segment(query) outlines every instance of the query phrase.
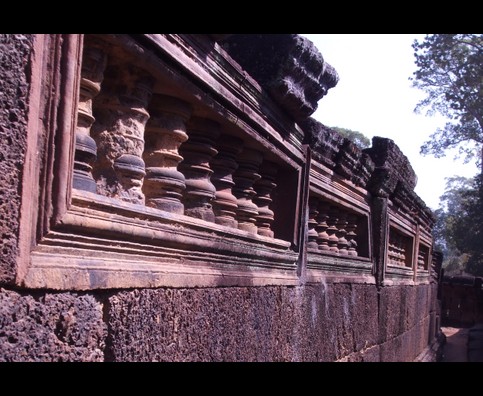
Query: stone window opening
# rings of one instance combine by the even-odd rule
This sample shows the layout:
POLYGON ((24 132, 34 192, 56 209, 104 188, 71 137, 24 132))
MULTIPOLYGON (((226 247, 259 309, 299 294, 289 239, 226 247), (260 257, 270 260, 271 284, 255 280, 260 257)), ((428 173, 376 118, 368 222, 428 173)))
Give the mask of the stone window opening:
POLYGON ((59 69, 49 69, 59 85, 51 101, 62 103, 58 111, 65 123, 56 126, 53 119, 50 132, 56 144, 46 152, 55 176, 40 188, 46 191, 46 207, 28 227, 37 227, 38 236, 19 279, 27 287, 86 289, 120 287, 264 284, 295 283, 299 244, 296 215, 303 157, 294 150, 265 139, 240 119, 229 114, 232 109, 175 69, 127 35, 64 35, 55 42, 45 42, 58 52, 59 69), (283 156, 281 150, 290 150, 283 156))

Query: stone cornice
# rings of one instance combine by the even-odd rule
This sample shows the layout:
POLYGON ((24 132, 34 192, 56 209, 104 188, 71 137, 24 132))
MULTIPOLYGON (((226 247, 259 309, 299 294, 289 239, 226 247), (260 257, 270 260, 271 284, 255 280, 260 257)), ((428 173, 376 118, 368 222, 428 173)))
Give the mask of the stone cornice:
POLYGON ((286 110, 295 121, 299 122, 310 116, 317 108, 318 101, 327 94, 328 90, 336 85, 339 78, 335 69, 324 61, 323 57, 313 43, 304 37, 294 34, 243 34, 231 36, 224 41, 224 46, 229 54, 263 87, 282 108, 286 110))

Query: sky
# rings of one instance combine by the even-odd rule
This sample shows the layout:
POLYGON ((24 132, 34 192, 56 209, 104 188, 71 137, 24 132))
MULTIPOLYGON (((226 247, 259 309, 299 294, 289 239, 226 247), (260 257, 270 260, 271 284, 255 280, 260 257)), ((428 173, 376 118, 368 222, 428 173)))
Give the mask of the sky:
POLYGON ((441 115, 429 116, 414 113, 415 105, 427 95, 422 90, 412 87, 409 80, 416 68, 414 54, 411 45, 416 38, 419 42, 424 38, 424 34, 300 34, 313 42, 323 56, 324 60, 335 68, 339 76, 339 82, 318 103, 318 108, 311 116, 327 126, 344 128, 360 132, 371 140, 373 136, 385 137, 393 140, 408 159, 418 178, 415 192, 425 202, 428 207, 434 210, 438 208, 440 196, 444 193, 446 177, 456 176, 473 177, 478 173, 475 163, 464 164, 462 159, 454 159, 456 151, 449 151, 444 158, 436 158, 431 155, 424 156, 420 154, 420 147, 438 127, 443 127, 448 120, 441 115))

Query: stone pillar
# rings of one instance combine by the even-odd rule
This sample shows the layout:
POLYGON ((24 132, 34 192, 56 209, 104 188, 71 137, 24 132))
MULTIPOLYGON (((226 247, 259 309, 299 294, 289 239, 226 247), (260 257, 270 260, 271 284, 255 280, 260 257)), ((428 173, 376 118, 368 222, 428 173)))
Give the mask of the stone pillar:
POLYGON ((179 151, 183 158, 179 166, 179 170, 184 174, 186 181, 186 188, 183 195, 183 200, 186 215, 215 223, 215 217, 212 206, 212 201, 215 197, 216 189, 210 179, 213 171, 210 167, 210 162, 214 156, 219 152, 214 147, 216 139, 220 136, 220 127, 218 123, 208 119, 197 117, 193 117, 187 123, 188 140, 181 145, 179 151))
POLYGON ((260 235, 274 238, 274 233, 271 228, 274 221, 274 212, 269 208, 272 201, 271 195, 273 190, 276 188, 275 178, 278 171, 278 165, 269 161, 264 161, 260 167, 260 178, 254 184, 254 189, 256 194, 253 200, 258 208, 258 214, 256 218, 257 232, 260 235))
POLYGON ((262 153, 256 150, 250 149, 244 149, 238 158, 238 163, 239 167, 233 176, 235 183, 233 190, 234 194, 237 198, 238 207, 237 212, 238 228, 256 234, 258 230, 256 225, 257 217, 259 213, 257 205, 253 201, 253 197, 257 194, 253 188, 253 184, 261 177, 258 171, 263 159, 262 153))
POLYGON ((243 145, 242 139, 233 136, 225 135, 218 140, 216 147, 218 153, 213 159, 210 164, 214 172, 211 177, 211 180, 216 189, 215 198, 213 202, 213 208, 215 215, 215 223, 234 228, 238 228, 238 222, 236 219, 236 213, 238 208, 237 199, 233 194, 232 189, 235 184, 233 180, 233 174, 239 166, 236 160, 237 155, 241 152, 243 145))
POLYGON ((315 196, 309 197, 308 224, 307 240, 308 240, 307 244, 307 248, 318 249, 319 246, 317 242, 318 234, 317 229, 316 231, 318 225, 317 221, 319 200, 315 196))
POLYGON ((151 100, 149 110, 151 116, 146 126, 145 137, 145 149, 143 157, 146 167, 146 176, 144 182, 143 189, 146 199, 146 205, 177 214, 184 214, 184 206, 182 202, 182 195, 186 187, 185 177, 177 168, 183 158, 179 153, 179 146, 189 138, 186 132, 186 123, 191 113, 191 108, 188 103, 173 97, 155 94, 151 100))
POLYGON ((372 220, 373 240, 372 242, 373 246, 374 264, 374 273, 377 283, 379 286, 383 284, 385 277, 385 272, 387 264, 386 247, 388 243, 389 235, 389 225, 388 204, 388 200, 386 196, 381 197, 375 196, 371 206, 372 220))
POLYGON ((95 120, 92 109, 92 99, 99 94, 107 59, 102 42, 88 40, 85 40, 83 51, 78 110, 77 125, 75 137, 76 141, 74 161, 73 180, 73 188, 96 193, 96 183, 92 175, 92 165, 96 158, 97 154, 97 146, 95 141, 90 135, 90 130, 95 120))
POLYGON ((140 68, 126 64, 118 64, 106 70, 106 91, 103 90, 95 102, 99 124, 96 127, 95 139, 98 146, 98 157, 94 171, 97 182, 98 192, 103 195, 118 198, 124 201, 139 204, 144 204, 145 197, 142 191, 142 185, 145 174, 145 165, 142 157, 144 149, 144 129, 149 116, 147 108, 151 95, 151 91, 154 81, 150 75, 140 68))

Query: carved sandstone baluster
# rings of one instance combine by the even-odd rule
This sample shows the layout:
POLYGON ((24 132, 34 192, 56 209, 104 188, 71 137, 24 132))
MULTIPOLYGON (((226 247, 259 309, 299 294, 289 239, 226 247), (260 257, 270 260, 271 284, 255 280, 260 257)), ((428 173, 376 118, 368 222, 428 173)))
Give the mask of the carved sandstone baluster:
POLYGON ((238 167, 236 160, 236 156, 241 152, 243 145, 243 141, 235 136, 223 135, 217 142, 216 147, 218 154, 209 162, 214 172, 210 178, 216 189, 215 198, 213 202, 213 208, 215 215, 215 223, 234 228, 238 228, 238 223, 236 219, 237 206, 237 198, 232 194, 232 189, 235 184, 233 180, 233 173, 238 167))
POLYGON ((146 109, 151 96, 151 88, 154 82, 151 76, 141 69, 127 64, 114 66, 106 71, 106 83, 109 87, 106 92, 102 92, 95 101, 99 123, 96 128, 95 140, 98 146, 98 157, 94 171, 94 175, 97 181, 98 192, 103 195, 119 198, 125 201, 138 204, 144 204, 144 195, 142 191, 143 178, 145 174, 145 166, 142 156, 144 149, 144 131, 149 115, 146 109))
POLYGON ((318 249, 318 242, 317 244, 318 233, 316 229, 318 224, 317 220, 319 200, 315 196, 310 196, 309 201, 309 209, 308 228, 307 239, 308 237, 307 247, 309 248, 318 249))
POLYGON ((329 247, 329 251, 336 253, 340 252, 338 246, 339 239, 337 235, 338 229, 337 230, 338 212, 339 212, 337 208, 331 205, 328 215, 329 215, 327 222, 328 226, 327 232, 329 236, 328 241, 329 247))
POLYGON ((405 264, 405 251, 403 243, 403 239, 402 237, 398 235, 396 244, 396 248, 398 265, 404 266, 405 264))
POLYGON ((197 117, 193 117, 187 123, 188 140, 181 145, 179 151, 183 158, 179 166, 179 170, 184 174, 186 181, 186 188, 184 192, 183 199, 186 215, 215 223, 215 217, 212 206, 212 201, 215 197, 216 189, 209 178, 214 171, 210 168, 210 161, 218 153, 214 146, 216 140, 220 134, 220 125, 214 121, 208 119, 197 117))
POLYGON ((257 232, 260 235, 274 238, 274 233, 271 227, 274 221, 274 212, 269 208, 272 201, 271 195, 274 188, 276 188, 275 178, 278 171, 278 165, 269 161, 264 161, 260 167, 259 171, 261 178, 254 183, 254 189, 256 193, 253 199, 258 208, 258 214, 256 218, 257 232))
POLYGON ((76 141, 73 176, 73 187, 79 189, 96 193, 96 183, 92 175, 92 163, 95 161, 97 153, 97 146, 95 141, 90 135, 90 129, 95 120, 92 110, 92 99, 99 94, 107 59, 102 43, 86 39, 84 46, 83 53, 78 110, 78 116, 76 132, 76 141))
POLYGON ((238 228, 253 233, 257 233, 256 219, 259 213, 257 205, 253 202, 253 198, 256 194, 252 184, 261 177, 257 172, 263 160, 262 153, 256 150, 250 149, 244 149, 238 158, 238 168, 233 176, 235 183, 233 190, 234 194, 237 198, 238 207, 237 212, 238 228))
POLYGON ((348 244, 348 250, 347 254, 350 256, 358 256, 356 239, 357 235, 355 231, 356 231, 357 227, 357 216, 353 214, 348 214, 347 220, 348 222, 346 228, 347 232, 346 236, 348 244))
POLYGON ((417 262, 418 270, 424 270, 425 268, 425 253, 420 249, 418 252, 418 257, 417 262))
POLYGON ((143 157, 146 165, 146 175, 143 186, 147 205, 176 214, 184 214, 184 206, 182 202, 182 194, 186 187, 184 174, 177 170, 178 164, 184 159, 178 152, 180 145, 188 139, 186 131, 186 123, 191 113, 191 108, 188 103, 173 97, 155 94, 151 100, 149 110, 151 116, 146 126, 145 135, 145 149, 143 157))
POLYGON ((328 211, 328 206, 325 202, 321 201, 318 207, 318 211, 316 231, 318 231, 317 242, 319 249, 326 252, 330 250, 329 243, 329 235, 327 231, 329 227, 327 223, 327 219, 329 218, 328 211))
POLYGON ((391 229, 390 234, 388 246, 388 254, 387 252, 388 260, 388 264, 394 265, 398 265, 397 259, 398 251, 397 253, 396 240, 396 236, 395 234, 391 229))
POLYGON ((337 242, 338 252, 343 255, 348 255, 348 242, 345 237, 347 233, 345 226, 348 224, 347 219, 347 214, 344 210, 340 209, 338 219, 336 224, 337 226, 337 230, 336 234, 338 238, 338 244, 337 242))

